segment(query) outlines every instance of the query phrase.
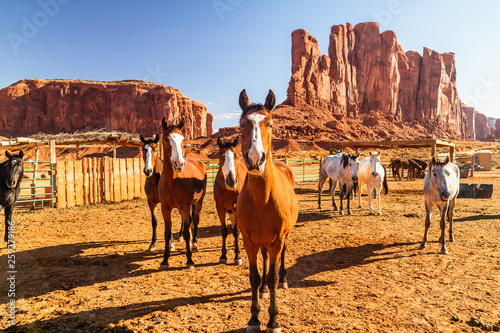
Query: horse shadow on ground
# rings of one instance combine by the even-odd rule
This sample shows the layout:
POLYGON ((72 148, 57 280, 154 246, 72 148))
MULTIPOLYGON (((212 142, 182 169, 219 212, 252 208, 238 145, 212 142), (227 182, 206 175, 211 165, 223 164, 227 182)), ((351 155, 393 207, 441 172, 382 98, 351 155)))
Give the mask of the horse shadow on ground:
MULTIPOLYGON (((59 245, 18 252, 16 254, 16 268, 18 273, 16 283, 16 298, 21 299, 39 296, 58 290, 70 290, 74 288, 150 274, 156 272, 163 258, 163 242, 157 245, 157 250, 153 252, 146 252, 149 242, 141 241, 102 241, 59 245), (129 251, 119 249, 133 244, 143 244, 144 250, 137 250, 129 251), (154 269, 141 268, 145 261, 154 260, 157 265, 154 269), (85 253, 93 249, 102 249, 105 254, 88 255, 85 253), (118 250, 113 253, 105 249, 118 246, 118 250)), ((182 242, 177 250, 171 253, 171 257, 186 256, 182 242)), ((0 262, 7 263, 7 254, 0 256, 0 262)), ((6 302, 6 295, 0 295, 0 302, 6 302)), ((197 267, 208 266, 213 264, 204 264, 197 267)), ((174 266, 171 270, 177 270, 174 266)))
MULTIPOLYGON (((74 332, 80 331, 85 332, 134 332, 124 326, 116 326, 112 328, 108 328, 109 324, 132 319, 139 318, 149 315, 154 312, 159 311, 166 312, 173 311, 177 308, 191 305, 218 302, 216 303, 229 303, 241 300, 249 300, 251 295, 244 295, 250 292, 250 288, 232 293, 218 293, 209 295, 194 297, 183 297, 158 301, 154 301, 131 304, 124 306, 98 308, 87 311, 64 314, 56 318, 45 320, 39 320, 29 324, 12 326, 4 331, 8 333, 21 332, 53 332, 55 328, 57 331, 74 332), (97 321, 92 318, 100 318, 97 321)), ((238 330, 228 332, 239 332, 243 330, 238 330)))
POLYGON ((498 215, 479 215, 469 216, 461 218, 453 219, 453 222, 466 222, 471 221, 490 220, 500 220, 500 215, 496 214, 498 215))
POLYGON ((415 243, 395 243, 390 245, 378 244, 365 244, 360 246, 339 248, 315 253, 298 258, 295 264, 287 270, 291 288, 303 288, 329 285, 335 282, 330 281, 320 281, 308 279, 316 274, 328 271, 342 270, 350 267, 371 264, 379 261, 388 260, 396 260, 400 258, 414 256, 419 253, 401 254, 408 251, 403 247, 417 244, 415 243))

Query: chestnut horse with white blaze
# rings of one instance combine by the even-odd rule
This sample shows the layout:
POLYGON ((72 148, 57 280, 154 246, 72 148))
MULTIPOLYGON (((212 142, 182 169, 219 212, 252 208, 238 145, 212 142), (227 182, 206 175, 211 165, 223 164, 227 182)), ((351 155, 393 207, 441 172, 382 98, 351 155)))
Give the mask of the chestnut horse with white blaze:
MULTIPOLYGON (((156 247, 157 235, 156 231, 157 227, 157 220, 154 211, 156 207, 160 202, 158 191, 158 186, 161 174, 163 170, 163 162, 159 157, 159 143, 160 137, 157 133, 153 138, 147 138, 147 139, 140 135, 140 139, 143 144, 141 149, 143 160, 145 164, 143 171, 146 177, 144 188, 147 197, 149 209, 150 209, 152 220, 152 241, 147 251, 154 251, 156 247)), ((172 237, 169 244, 171 251, 175 250, 172 237)), ((181 229, 179 233, 179 238, 182 233, 182 223, 181 225, 181 229)))
POLYGON ((454 243, 453 228, 453 223, 454 209, 459 191, 459 183, 460 179, 458 166, 450 161, 448 155, 444 162, 440 162, 436 157, 433 157, 427 173, 424 178, 424 190, 426 214, 425 223, 425 228, 423 240, 419 250, 425 249, 428 238, 428 230, 430 226, 430 221, 432 214, 432 209, 434 205, 439 207, 441 218, 440 220, 441 234, 439 241, 442 245, 441 254, 449 254, 446 245, 445 237, 446 219, 449 223, 449 241, 454 243))
POLYGON ((291 168, 283 163, 273 163, 271 150, 272 128, 273 124, 271 113, 275 103, 274 93, 270 90, 264 105, 258 104, 250 104, 245 89, 240 93, 239 101, 240 106, 243 111, 240 121, 241 137, 241 149, 248 172, 245 182, 238 198, 237 209, 238 226, 243 236, 243 240, 250 267, 250 278, 252 293, 251 318, 248 323, 246 332, 261 332, 261 323, 259 319, 259 286, 263 297, 270 289, 269 321, 265 332, 272 333, 282 332, 277 317, 276 290, 278 286, 278 281, 282 282, 284 289, 288 287, 286 278, 285 255, 288 234, 298 218, 298 204, 294 189, 294 177, 291 168), (263 256, 264 264, 262 283, 257 264, 257 256, 260 249, 263 256), (269 254, 269 272, 265 271, 269 254), (278 263, 281 256, 281 263, 278 280, 278 263))
MULTIPOLYGON (((204 164, 200 161, 192 158, 183 158, 182 141, 184 138, 181 131, 185 122, 183 118, 178 125, 169 125, 165 117, 162 119, 163 135, 163 171, 159 181, 158 190, 162 213, 165 225, 165 240, 173 238, 171 229, 172 225, 171 213, 173 209, 177 209, 180 213, 182 217, 183 229, 183 236, 186 244, 187 268, 194 268, 194 263, 192 259, 192 251, 197 251, 197 230, 204 197, 206 193, 207 180, 207 176, 204 164), (193 222, 192 249, 189 245, 191 236, 190 229, 191 222, 193 222)), ((168 260, 170 256, 170 246, 165 246, 164 258, 160 266, 160 270, 164 270, 168 268, 168 260)))
POLYGON ((221 223, 222 245, 222 253, 218 263, 227 264, 227 252, 226 241, 228 234, 228 228, 226 224, 226 216, 234 220, 231 224, 232 233, 234 238, 234 250, 235 254, 234 265, 242 265, 242 260, 240 256, 240 252, 238 239, 239 237, 238 222, 236 214, 238 197, 244 183, 247 172, 244 162, 242 158, 235 158, 238 156, 237 147, 239 143, 239 138, 237 137, 231 142, 223 142, 220 137, 216 140, 219 148, 219 169, 214 182, 214 196, 217 212, 221 223))
POLYGON ((358 171, 359 209, 362 207, 361 200, 362 185, 367 184, 368 192, 369 215, 373 215, 373 209, 372 205, 373 195, 373 189, 375 191, 378 202, 378 209, 377 211, 378 215, 382 215, 381 210, 381 194, 382 186, 384 189, 384 194, 388 194, 387 175, 385 168, 381 165, 380 160, 381 152, 371 152, 369 157, 364 158, 359 162, 358 171))

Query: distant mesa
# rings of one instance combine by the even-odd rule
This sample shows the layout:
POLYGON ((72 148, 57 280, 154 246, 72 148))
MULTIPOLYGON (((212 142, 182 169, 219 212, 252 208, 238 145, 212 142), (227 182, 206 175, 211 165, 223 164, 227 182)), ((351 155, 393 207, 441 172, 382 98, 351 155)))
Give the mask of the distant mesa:
POLYGON ((51 80, 25 79, 0 90, 0 136, 26 136, 42 132, 52 134, 105 129, 109 131, 119 131, 133 133, 141 133, 149 136, 160 132, 162 119, 165 115, 170 122, 177 123, 184 117, 186 121, 184 132, 187 139, 212 136, 212 115, 208 113, 204 103, 190 100, 178 90, 164 85, 135 80, 104 82, 76 80, 51 80))

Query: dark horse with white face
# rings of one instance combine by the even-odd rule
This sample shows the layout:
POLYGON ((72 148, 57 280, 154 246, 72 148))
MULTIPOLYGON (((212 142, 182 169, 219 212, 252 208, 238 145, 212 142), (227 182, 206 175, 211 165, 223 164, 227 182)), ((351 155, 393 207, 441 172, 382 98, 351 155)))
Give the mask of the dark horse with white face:
POLYGON ((21 188, 21 182, 24 170, 23 167, 23 163, 22 159, 24 155, 21 150, 18 155, 14 155, 6 151, 7 161, 0 163, 0 210, 5 208, 5 232, 4 241, 7 242, 9 238, 9 228, 12 224, 12 215, 14 204, 18 198, 21 188))

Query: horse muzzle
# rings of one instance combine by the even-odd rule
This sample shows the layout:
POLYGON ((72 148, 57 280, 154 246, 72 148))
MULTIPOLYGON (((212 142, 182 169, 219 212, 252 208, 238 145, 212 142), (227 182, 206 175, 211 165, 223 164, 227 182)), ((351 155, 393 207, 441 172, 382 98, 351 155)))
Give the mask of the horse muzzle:
POLYGON ((449 191, 447 192, 444 191, 440 193, 441 200, 444 201, 448 201, 450 197, 451 193, 449 191))
POLYGON ((230 177, 226 179, 225 184, 227 189, 230 190, 235 190, 235 189, 237 185, 237 179, 233 178, 234 177, 230 177))
POLYGON ((17 183, 16 181, 7 181, 7 187, 11 189, 16 187, 17 183))
POLYGON ((263 172, 266 160, 266 154, 264 153, 263 152, 259 160, 255 164, 250 158, 248 152, 247 152, 244 157, 245 162, 248 172, 252 174, 259 174, 263 172))
POLYGON ((352 179, 353 182, 357 182, 358 181, 358 177, 357 176, 353 176, 352 179))
POLYGON ((186 166, 186 162, 184 161, 178 162, 180 161, 174 161, 172 164, 174 171, 178 172, 182 172, 185 166, 186 166))
POLYGON ((380 174, 377 172, 372 172, 372 176, 375 177, 376 177, 380 174))
POLYGON ((149 168, 146 169, 146 167, 143 171, 146 176, 148 177, 152 176, 153 172, 153 170, 149 168))

